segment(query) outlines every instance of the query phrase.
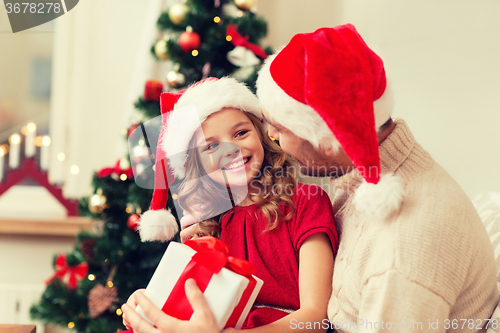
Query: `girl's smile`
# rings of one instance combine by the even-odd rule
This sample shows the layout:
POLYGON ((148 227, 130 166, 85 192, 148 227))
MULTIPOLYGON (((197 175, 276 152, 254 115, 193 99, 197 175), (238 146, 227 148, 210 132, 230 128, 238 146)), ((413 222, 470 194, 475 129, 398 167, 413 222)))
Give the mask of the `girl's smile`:
POLYGON ((223 167, 222 166, 222 170, 229 171, 240 171, 250 165, 249 162, 251 159, 251 157, 249 156, 239 159, 235 160, 234 161, 227 164, 223 167))

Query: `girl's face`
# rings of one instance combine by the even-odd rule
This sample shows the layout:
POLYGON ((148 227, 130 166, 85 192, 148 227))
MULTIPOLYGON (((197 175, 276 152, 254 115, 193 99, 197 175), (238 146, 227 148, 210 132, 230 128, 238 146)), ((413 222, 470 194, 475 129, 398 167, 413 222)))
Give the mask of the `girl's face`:
POLYGON ((246 186, 259 174, 264 158, 264 150, 258 133, 250 119, 240 109, 226 108, 209 116, 202 124, 201 128, 196 132, 194 136, 200 161, 205 171, 213 180, 222 185, 241 186, 246 186))

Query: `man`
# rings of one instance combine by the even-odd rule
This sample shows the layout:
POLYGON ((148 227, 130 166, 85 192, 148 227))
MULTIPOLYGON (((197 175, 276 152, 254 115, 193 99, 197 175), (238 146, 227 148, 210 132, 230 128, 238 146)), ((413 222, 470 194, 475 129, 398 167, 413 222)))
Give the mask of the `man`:
MULTIPOLYGON (((414 139, 405 121, 391 119, 392 105, 382 60, 367 46, 351 24, 330 28, 322 28, 313 33, 295 35, 288 45, 267 60, 259 74, 257 93, 263 108, 263 114, 270 124, 269 134, 280 142, 281 147, 300 163, 303 173, 316 176, 330 176, 336 190, 333 204, 340 244, 335 261, 332 293, 327 312, 331 327, 340 332, 372 332, 385 331, 426 332, 477 332, 493 325, 488 320, 499 301, 499 294, 496 285, 496 271, 492 248, 484 227, 470 201, 456 183, 414 139)), ((212 320, 202 296, 196 286, 188 286, 188 293, 198 318, 192 322, 181 322, 163 315, 142 297, 138 302, 147 308, 149 316, 168 322, 164 326, 186 332, 202 327, 209 333, 212 320)), ((139 321, 129 309, 125 309, 132 319, 139 321)), ((183 237, 189 237, 189 231, 184 231, 183 237)))
POLYGON ((332 294, 327 315, 336 331, 349 332, 391 330, 443 332, 449 330, 460 332, 483 331, 499 299, 496 283, 496 271, 491 244, 482 223, 470 201, 458 185, 414 139, 405 121, 391 119, 391 98, 382 61, 365 43, 351 24, 332 28, 322 28, 313 33, 296 35, 286 47, 268 60, 259 73, 257 92, 265 117, 270 124, 269 134, 280 142, 281 147, 300 163, 302 172, 311 175, 332 177, 332 185, 337 189, 333 203, 340 240, 340 247, 335 261, 332 294), (463 325, 474 322, 480 325, 463 325))

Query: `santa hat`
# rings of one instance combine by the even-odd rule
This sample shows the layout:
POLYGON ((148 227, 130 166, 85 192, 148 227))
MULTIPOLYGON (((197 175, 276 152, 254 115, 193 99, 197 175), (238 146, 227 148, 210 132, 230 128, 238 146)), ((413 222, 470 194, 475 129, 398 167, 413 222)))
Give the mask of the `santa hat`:
POLYGON ((168 187, 177 177, 184 178, 186 173, 185 166, 189 144, 193 136, 203 122, 212 114, 226 108, 234 108, 254 114, 260 119, 262 118, 260 105, 256 96, 242 83, 233 78, 226 77, 221 79, 213 78, 207 78, 177 93, 161 93, 160 98, 160 103, 162 118, 162 128, 159 135, 155 167, 155 186, 150 207, 141 217, 139 228, 142 241, 167 241, 173 238, 178 230, 176 219, 166 207, 168 196, 168 187))
POLYGON ((274 120, 300 137, 310 142, 317 148, 321 145, 331 147, 336 150, 341 147, 350 159, 365 181, 356 191, 354 202, 357 208, 381 220, 400 207, 403 196, 403 187, 400 179, 392 175, 380 175, 379 145, 376 131, 389 119, 392 112, 392 94, 387 84, 383 61, 365 43, 352 24, 347 24, 331 28, 322 28, 312 33, 295 35, 289 43, 275 55, 268 57, 259 73, 257 84, 257 94, 262 106, 274 120))

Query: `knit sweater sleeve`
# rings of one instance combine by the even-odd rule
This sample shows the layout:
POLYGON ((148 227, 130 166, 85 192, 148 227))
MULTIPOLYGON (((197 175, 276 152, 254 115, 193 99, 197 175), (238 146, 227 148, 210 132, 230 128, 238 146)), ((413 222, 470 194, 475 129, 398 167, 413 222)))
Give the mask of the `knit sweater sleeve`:
POLYGON ((358 328, 365 332, 399 331, 412 332, 422 332, 426 331, 439 332, 446 332, 446 328, 451 328, 449 319, 450 305, 444 299, 427 288, 405 278, 395 270, 388 270, 383 274, 371 277, 363 289, 358 322, 358 328))

